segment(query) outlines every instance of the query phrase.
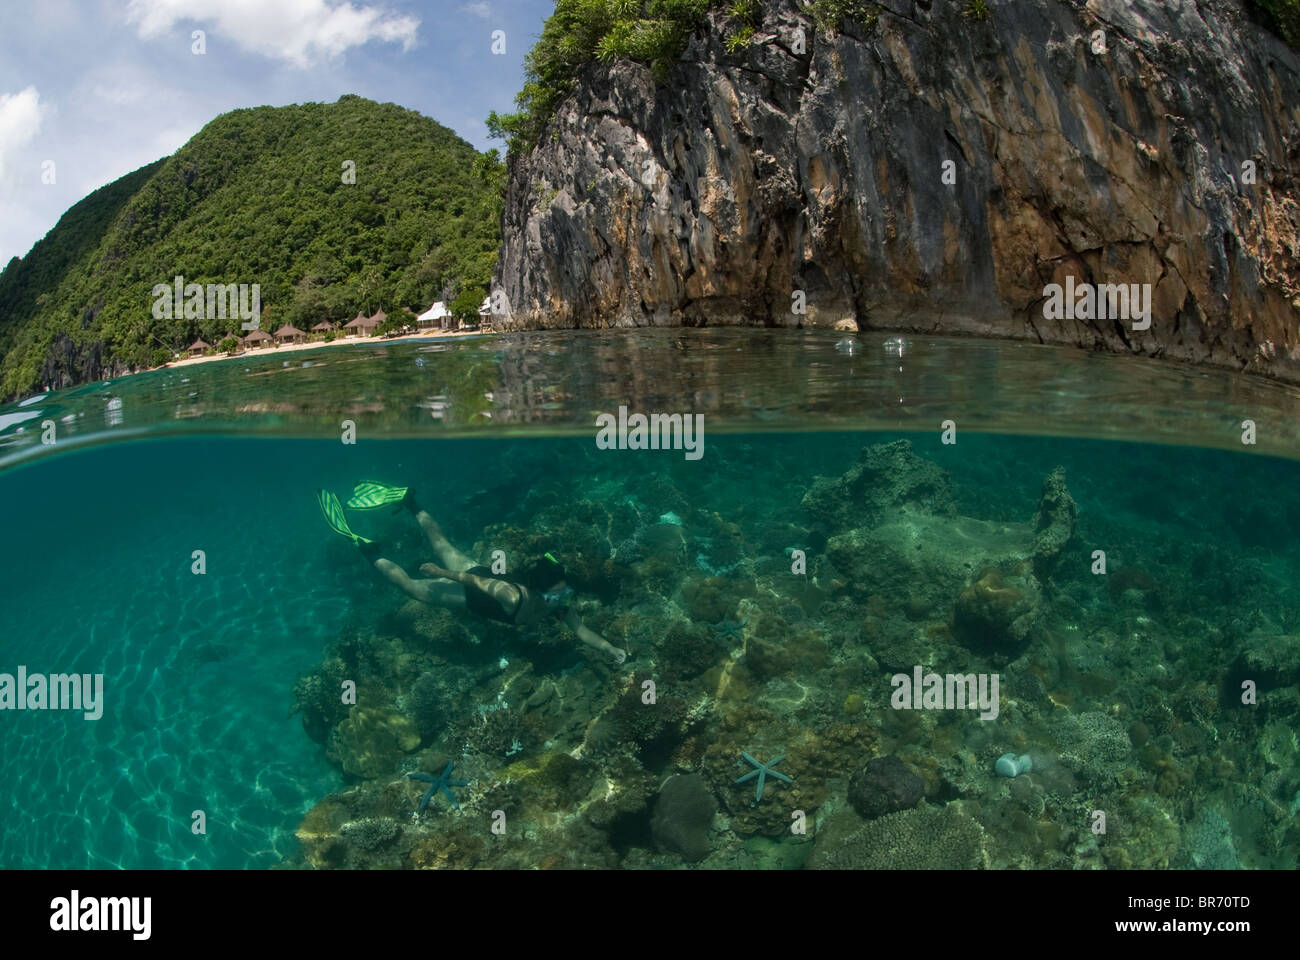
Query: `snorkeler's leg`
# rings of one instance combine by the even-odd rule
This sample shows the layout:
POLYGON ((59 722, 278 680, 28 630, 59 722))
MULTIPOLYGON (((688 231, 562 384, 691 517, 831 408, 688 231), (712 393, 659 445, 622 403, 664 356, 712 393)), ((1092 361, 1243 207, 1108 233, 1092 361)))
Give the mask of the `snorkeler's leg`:
POLYGON ((476 565, 474 561, 457 549, 445 536, 436 520, 426 511, 418 507, 413 498, 408 498, 407 505, 426 534, 430 544, 441 562, 442 566, 454 571, 461 572, 468 570, 476 565))
POLYGON ((383 557, 376 557, 373 562, 376 569, 388 580, 404 592, 416 600, 436 606, 451 608, 459 608, 465 605, 464 589, 458 584, 447 580, 413 579, 397 564, 383 557))

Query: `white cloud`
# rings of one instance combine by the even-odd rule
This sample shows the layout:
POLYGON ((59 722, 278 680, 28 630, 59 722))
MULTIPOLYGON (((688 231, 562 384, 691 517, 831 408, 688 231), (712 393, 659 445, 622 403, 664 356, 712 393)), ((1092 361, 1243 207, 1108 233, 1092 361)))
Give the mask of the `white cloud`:
POLYGON ((25 145, 32 140, 40 128, 44 109, 40 104, 38 90, 33 86, 29 86, 16 94, 0 93, 0 179, 4 178, 6 157, 10 152, 25 145))
POLYGON ((473 0, 473 2, 466 3, 460 7, 460 11, 485 19, 490 19, 493 13, 491 6, 486 0, 473 0))
MULTIPOLYGON (((135 25, 142 39, 158 38, 184 20, 231 41, 244 50, 304 68, 374 40, 401 44, 404 51, 414 45, 419 18, 394 14, 374 6, 332 0, 172 0, 130 0, 126 20, 135 25)), ((209 37, 208 56, 217 52, 209 37)))

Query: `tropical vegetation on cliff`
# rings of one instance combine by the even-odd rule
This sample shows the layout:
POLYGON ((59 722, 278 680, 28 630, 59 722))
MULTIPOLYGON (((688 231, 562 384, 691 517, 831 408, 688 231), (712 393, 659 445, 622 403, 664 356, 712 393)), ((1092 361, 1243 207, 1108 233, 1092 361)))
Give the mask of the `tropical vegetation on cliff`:
MULTIPOLYGON (((487 123, 493 134, 507 142, 512 153, 525 152, 535 144, 541 132, 572 88, 580 68, 594 61, 632 60, 650 65, 661 81, 685 49, 691 34, 703 25, 710 10, 726 12, 721 21, 728 32, 728 50, 737 54, 749 43, 761 23, 763 0, 557 0, 556 8, 525 62, 525 84, 515 100, 521 110, 512 114, 490 113, 487 123)), ((809 8, 820 31, 833 34, 850 23, 868 30, 877 20, 881 5, 870 0, 812 0, 809 8)), ((1295 48, 1300 49, 1300 0, 1243 0, 1253 16, 1295 48)), ((993 14, 986 0, 967 0, 962 13, 970 20, 985 21, 993 14)))
POLYGON ((183 275, 186 284, 259 284, 265 329, 287 322, 306 330, 320 321, 345 321, 363 311, 423 310, 435 299, 463 294, 479 303, 486 294, 499 244, 502 166, 494 150, 484 155, 430 118, 400 107, 346 95, 337 102, 237 110, 214 119, 173 156, 146 166, 91 194, 70 209, 44 239, 0 273, 0 395, 13 396, 45 384, 74 383, 153 364, 199 336, 213 344, 239 327, 230 319, 156 319, 151 289, 183 275))

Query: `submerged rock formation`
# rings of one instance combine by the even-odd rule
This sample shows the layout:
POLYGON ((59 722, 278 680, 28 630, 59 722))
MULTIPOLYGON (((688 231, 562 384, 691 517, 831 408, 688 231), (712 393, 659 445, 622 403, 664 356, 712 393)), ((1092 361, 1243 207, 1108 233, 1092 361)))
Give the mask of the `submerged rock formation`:
POLYGON ((795 0, 764 0, 762 25, 743 51, 727 53, 724 13, 715 12, 662 85, 639 63, 590 64, 531 152, 512 161, 495 287, 506 293, 506 328, 683 324, 831 325, 848 318, 862 327, 1001 336, 1194 360, 1300 380, 1300 57, 1247 17, 1240 0, 989 1, 987 20, 964 16, 960 0, 887 0, 873 26, 845 23, 838 34, 821 29, 795 0), (1150 283, 1150 328, 1121 319, 1046 319, 1046 285, 1150 283))

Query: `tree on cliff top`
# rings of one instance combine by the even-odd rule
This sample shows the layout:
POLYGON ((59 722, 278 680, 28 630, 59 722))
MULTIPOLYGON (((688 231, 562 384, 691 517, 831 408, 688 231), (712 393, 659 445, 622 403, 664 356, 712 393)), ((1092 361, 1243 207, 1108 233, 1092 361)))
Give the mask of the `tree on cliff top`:
MULTIPOLYGON (((649 64, 660 81, 683 53, 692 33, 703 25, 710 10, 725 9, 729 51, 736 54, 747 45, 762 21, 762 0, 557 0, 556 7, 525 62, 525 85, 515 99, 520 111, 510 114, 490 113, 486 123, 492 137, 506 141, 511 155, 521 155, 530 151, 566 96, 571 92, 580 68, 596 59, 607 62, 623 59, 649 64)), ((809 7, 819 30, 833 35, 848 21, 870 29, 882 8, 871 0, 812 0, 809 7)), ((1300 49, 1300 0, 1242 0, 1254 17, 1296 49, 1300 49)), ((987 20, 991 11, 985 0, 969 0, 963 14, 968 19, 987 20)))

